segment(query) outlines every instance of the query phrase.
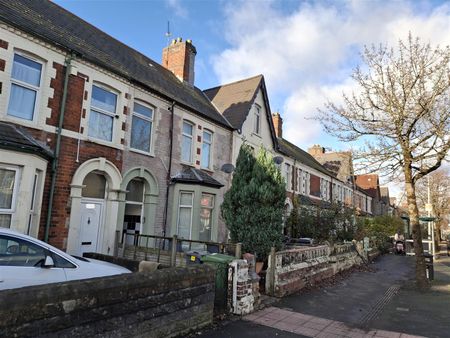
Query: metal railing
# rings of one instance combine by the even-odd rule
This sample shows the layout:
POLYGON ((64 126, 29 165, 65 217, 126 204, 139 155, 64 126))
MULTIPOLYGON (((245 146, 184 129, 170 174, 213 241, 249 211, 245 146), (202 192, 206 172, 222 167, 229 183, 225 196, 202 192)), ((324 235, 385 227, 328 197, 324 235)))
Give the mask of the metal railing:
POLYGON ((171 237, 163 236, 125 233, 120 234, 120 231, 116 231, 116 242, 115 255, 132 259, 137 260, 137 259, 157 262, 167 266, 185 265, 185 253, 192 250, 203 252, 229 254, 240 258, 241 252, 241 247, 240 243, 236 244, 232 243, 225 243, 209 241, 191 240, 180 238, 176 235, 171 237))

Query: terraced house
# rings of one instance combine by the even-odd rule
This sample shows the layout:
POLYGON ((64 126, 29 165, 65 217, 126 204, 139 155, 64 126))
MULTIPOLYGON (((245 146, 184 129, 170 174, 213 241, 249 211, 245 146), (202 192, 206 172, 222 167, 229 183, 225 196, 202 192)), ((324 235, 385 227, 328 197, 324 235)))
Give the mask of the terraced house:
POLYGON ((75 254, 91 251, 112 254, 118 236, 142 234, 171 236, 175 234, 184 239, 222 242, 227 240, 226 227, 219 215, 224 192, 230 187, 231 175, 220 170, 224 164, 235 164, 241 144, 245 141, 256 150, 262 145, 273 155, 286 180, 286 215, 291 211, 293 196, 300 196, 303 202, 322 207, 334 201, 340 201, 348 206, 356 206, 364 213, 371 215, 371 196, 354 186, 350 179, 354 172, 343 173, 337 163, 324 164, 282 137, 282 119, 279 113, 272 114, 264 78, 260 75, 202 91, 195 86, 195 58, 197 51, 190 40, 176 39, 162 51, 161 65, 118 41, 50 1, 0 0, 0 225, 49 240, 51 244, 75 254))
POLYGON ((225 228, 219 219, 219 209, 225 187, 229 185, 229 175, 218 170, 223 164, 231 162, 232 127, 194 83, 194 64, 196 51, 191 41, 176 40, 163 51, 163 61, 161 65, 111 37, 50 1, 36 1, 2 0, 0 5, 0 222, 2 226, 47 239, 52 244, 70 252, 80 254, 87 251, 112 253, 116 232, 168 235, 177 233, 184 238, 221 241, 226 239, 225 228))
POLYGON ((233 163, 235 162, 240 147, 244 141, 256 150, 261 146, 266 148, 274 157, 286 181, 286 197, 285 206, 287 215, 292 210, 294 197, 298 196, 303 204, 321 208, 326 207, 333 201, 338 201, 349 207, 355 206, 362 214, 371 215, 372 197, 353 184, 353 167, 351 157, 346 156, 346 161, 335 163, 335 167, 324 165, 314 157, 318 151, 324 151, 321 146, 313 147, 307 152, 283 138, 283 120, 278 112, 271 113, 268 95, 263 75, 253 77, 205 90, 205 93, 219 110, 235 128, 233 136, 233 163))

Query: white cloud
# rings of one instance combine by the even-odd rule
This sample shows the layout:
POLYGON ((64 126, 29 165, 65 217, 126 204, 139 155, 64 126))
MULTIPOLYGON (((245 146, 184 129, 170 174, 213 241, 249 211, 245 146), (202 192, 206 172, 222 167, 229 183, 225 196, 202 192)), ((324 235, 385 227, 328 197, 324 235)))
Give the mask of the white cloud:
POLYGON ((181 0, 166 0, 167 6, 171 9, 172 9, 175 15, 182 18, 187 18, 188 16, 188 12, 187 8, 183 5, 181 0))
POLYGON ((278 8, 280 3, 272 1, 247 1, 227 3, 225 13, 225 37, 232 47, 212 57, 215 72, 222 84, 228 82, 263 73, 269 90, 270 101, 284 101, 282 114, 285 120, 285 135, 287 139, 303 147, 327 139, 316 122, 303 119, 316 114, 318 106, 322 108, 327 99, 339 100, 343 91, 351 90, 352 86, 349 76, 352 69, 358 61, 358 53, 365 44, 387 43, 395 46, 399 38, 405 39, 410 31, 426 42, 444 45, 450 44, 450 4, 445 4, 429 9, 430 3, 408 2, 365 1, 355 0, 340 3, 320 2, 300 2, 298 7, 289 13, 278 8))

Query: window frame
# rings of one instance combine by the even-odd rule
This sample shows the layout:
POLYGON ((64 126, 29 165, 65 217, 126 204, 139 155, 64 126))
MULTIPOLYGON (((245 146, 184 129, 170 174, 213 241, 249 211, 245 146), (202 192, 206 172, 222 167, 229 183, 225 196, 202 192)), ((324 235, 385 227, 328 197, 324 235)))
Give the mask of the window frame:
POLYGON ((154 125, 156 109, 154 106, 147 103, 141 100, 136 99, 133 103, 133 107, 131 115, 131 126, 130 131, 129 146, 131 150, 149 155, 153 155, 153 141, 154 125), (150 123, 150 138, 149 147, 148 151, 133 147, 132 143, 133 118, 135 117, 146 121, 150 123), (149 109, 152 111, 152 117, 150 118, 139 113, 135 111, 135 103, 149 109))
POLYGON ((190 219, 189 234, 189 238, 185 238, 185 239, 190 240, 192 239, 192 235, 193 221, 194 210, 195 192, 193 191, 184 190, 180 190, 178 195, 178 201, 177 222, 177 226, 176 233, 179 237, 180 216, 180 212, 181 208, 190 208, 190 219), (182 205, 181 202, 181 198, 182 194, 190 194, 191 196, 191 204, 189 205, 182 205))
POLYGON ((261 108, 259 105, 255 104, 254 119, 254 123, 253 130, 254 134, 255 134, 259 136, 261 132, 261 108))
POLYGON ((195 124, 187 120, 183 119, 182 124, 181 134, 182 138, 181 143, 181 154, 180 158, 181 162, 191 164, 194 162, 194 156, 193 152, 195 128, 195 124), (190 153, 189 160, 185 160, 183 157, 183 141, 184 137, 190 138, 190 153), (184 130, 184 124, 189 124, 192 128, 192 134, 190 135, 185 133, 184 130))
POLYGON ((41 97, 41 89, 42 85, 45 62, 39 59, 21 51, 15 50, 13 53, 12 63, 11 70, 9 93, 7 105, 6 110, 6 115, 10 118, 17 119, 23 121, 36 122, 38 113, 38 108, 40 103, 41 97), (9 114, 9 109, 11 102, 11 96, 13 85, 15 85, 27 89, 32 90, 36 92, 35 100, 33 110, 33 116, 31 120, 14 115, 9 114), (19 56, 41 65, 40 75, 39 80, 39 88, 33 85, 13 78, 14 60, 15 55, 19 56))
POLYGON ((119 115, 118 114, 119 96, 119 92, 107 86, 97 82, 94 82, 91 88, 89 110, 89 112, 87 133, 88 138, 98 140, 104 142, 113 143, 115 139, 115 134, 116 125, 115 121, 119 115), (112 117, 111 136, 111 140, 101 138, 90 134, 91 128, 91 119, 92 111, 98 114, 107 115, 112 117), (113 113, 98 107, 93 106, 92 102, 94 87, 95 87, 113 94, 116 96, 115 108, 113 113))
MULTIPOLYGON (((212 241, 214 217, 214 212, 216 204, 216 195, 211 193, 202 191, 200 195, 199 216, 199 226, 201 226, 201 213, 202 209, 206 209, 210 210, 210 215, 209 219, 210 223, 210 235, 208 241, 212 241), (204 195, 206 195, 211 196, 212 200, 212 205, 210 206, 204 206, 200 203, 204 195)), ((200 229, 199 227, 198 232, 199 236, 198 236, 200 239, 200 229)))
POLYGON ((27 231, 27 235, 30 235, 31 229, 33 226, 33 219, 35 215, 37 204, 37 197, 38 189, 40 188, 41 176, 41 172, 37 170, 36 170, 34 174, 34 178, 32 184, 30 207, 28 219, 27 231))
POLYGON ((211 169, 212 167, 212 159, 213 159, 212 155, 213 143, 213 139, 214 135, 212 131, 207 129, 204 129, 202 135, 202 146, 201 150, 202 152, 201 159, 200 164, 201 162, 201 168, 207 169, 211 169), (203 153, 204 149, 203 147, 205 144, 209 146, 209 153, 207 166, 204 165, 203 160, 203 153), (205 133, 210 134, 211 137, 209 142, 206 142, 204 137, 205 133))
POLYGON ((287 163, 285 163, 285 171, 286 189, 287 191, 291 191, 292 189, 292 168, 291 164, 287 163))
POLYGON ((16 203, 17 195, 19 187, 18 188, 19 181, 20 169, 21 168, 12 166, 0 164, 0 169, 10 170, 15 172, 14 183, 11 202, 11 208, 9 209, 0 208, 0 215, 10 215, 10 223, 8 228, 12 228, 11 227, 12 220, 16 210, 16 203))

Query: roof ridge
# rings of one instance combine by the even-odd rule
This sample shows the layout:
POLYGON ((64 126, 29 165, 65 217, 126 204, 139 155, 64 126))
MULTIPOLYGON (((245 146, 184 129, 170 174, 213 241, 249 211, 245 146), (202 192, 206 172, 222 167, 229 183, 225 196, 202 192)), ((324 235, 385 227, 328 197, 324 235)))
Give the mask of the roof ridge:
POLYGON ((205 91, 209 91, 215 89, 229 86, 244 82, 249 81, 256 78, 260 77, 262 78, 264 77, 263 74, 260 74, 247 78, 239 80, 224 84, 209 88, 203 90, 205 93, 205 91))
POLYGON ((153 65, 157 65, 164 69, 165 70, 171 73, 170 71, 154 60, 149 57, 138 50, 128 45, 121 41, 117 38, 109 34, 103 30, 87 21, 81 17, 72 12, 68 10, 56 3, 50 0, 45 0, 49 3, 57 7, 68 14, 74 16, 85 24, 104 34, 108 37, 114 40, 118 43, 122 45, 124 47, 133 51, 147 59, 147 60, 152 62, 153 65))

